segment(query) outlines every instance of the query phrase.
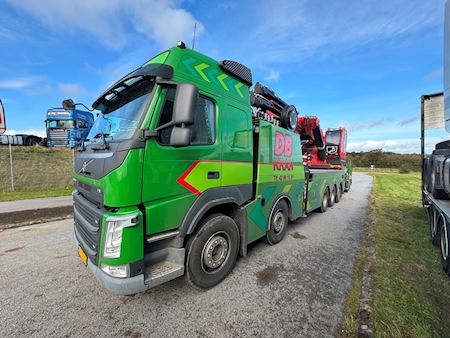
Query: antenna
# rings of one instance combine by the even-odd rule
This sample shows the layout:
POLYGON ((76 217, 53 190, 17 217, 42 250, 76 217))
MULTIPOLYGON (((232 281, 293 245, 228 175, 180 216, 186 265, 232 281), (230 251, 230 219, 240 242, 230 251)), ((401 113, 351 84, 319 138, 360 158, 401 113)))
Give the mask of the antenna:
POLYGON ((192 45, 192 50, 196 49, 195 48, 195 44, 196 28, 197 24, 195 21, 194 26, 193 38, 192 45))

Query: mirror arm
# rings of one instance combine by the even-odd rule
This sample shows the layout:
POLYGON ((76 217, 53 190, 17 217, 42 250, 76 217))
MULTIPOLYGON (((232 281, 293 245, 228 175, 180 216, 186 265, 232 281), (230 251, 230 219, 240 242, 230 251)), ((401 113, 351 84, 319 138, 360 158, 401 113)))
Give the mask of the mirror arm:
POLYGON ((147 139, 155 137, 157 137, 159 133, 158 132, 157 130, 144 130, 144 138, 147 139))

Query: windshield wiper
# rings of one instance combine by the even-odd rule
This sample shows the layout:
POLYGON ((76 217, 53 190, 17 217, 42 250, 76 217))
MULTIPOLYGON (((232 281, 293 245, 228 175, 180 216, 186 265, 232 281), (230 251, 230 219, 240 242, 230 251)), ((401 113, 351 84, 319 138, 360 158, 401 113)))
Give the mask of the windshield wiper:
POLYGON ((105 133, 99 132, 94 136, 92 140, 92 144, 91 149, 96 150, 103 150, 108 149, 108 144, 106 140, 106 136, 107 138, 110 134, 109 133, 105 133), (95 140, 99 140, 100 138, 101 142, 95 140))

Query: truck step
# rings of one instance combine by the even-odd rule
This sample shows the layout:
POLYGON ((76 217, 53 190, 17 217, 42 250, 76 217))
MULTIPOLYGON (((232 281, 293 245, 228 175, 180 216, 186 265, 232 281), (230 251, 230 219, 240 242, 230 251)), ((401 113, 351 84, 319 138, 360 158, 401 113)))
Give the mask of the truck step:
POLYGON ((154 287, 161 284, 165 282, 181 276, 184 274, 184 265, 177 264, 173 262, 169 261, 163 261, 155 264, 151 266, 145 270, 145 281, 150 287, 154 287))
POLYGON ((145 263, 146 266, 145 271, 145 283, 151 288, 181 276, 184 274, 184 260, 185 250, 181 248, 166 248, 152 253, 145 257, 145 263))

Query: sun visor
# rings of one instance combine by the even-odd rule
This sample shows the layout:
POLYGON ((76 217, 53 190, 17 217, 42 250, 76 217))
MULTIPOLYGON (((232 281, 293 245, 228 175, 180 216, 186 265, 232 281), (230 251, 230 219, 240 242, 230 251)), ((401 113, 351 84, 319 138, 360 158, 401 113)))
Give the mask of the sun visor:
POLYGON ((133 79, 141 77, 143 78, 150 77, 160 77, 166 80, 170 80, 173 75, 173 69, 171 66, 163 64, 148 64, 137 69, 122 78, 109 88, 102 94, 99 97, 91 106, 95 109, 103 102, 105 97, 113 93, 116 89, 120 87, 127 86, 127 82, 129 82, 133 79))

